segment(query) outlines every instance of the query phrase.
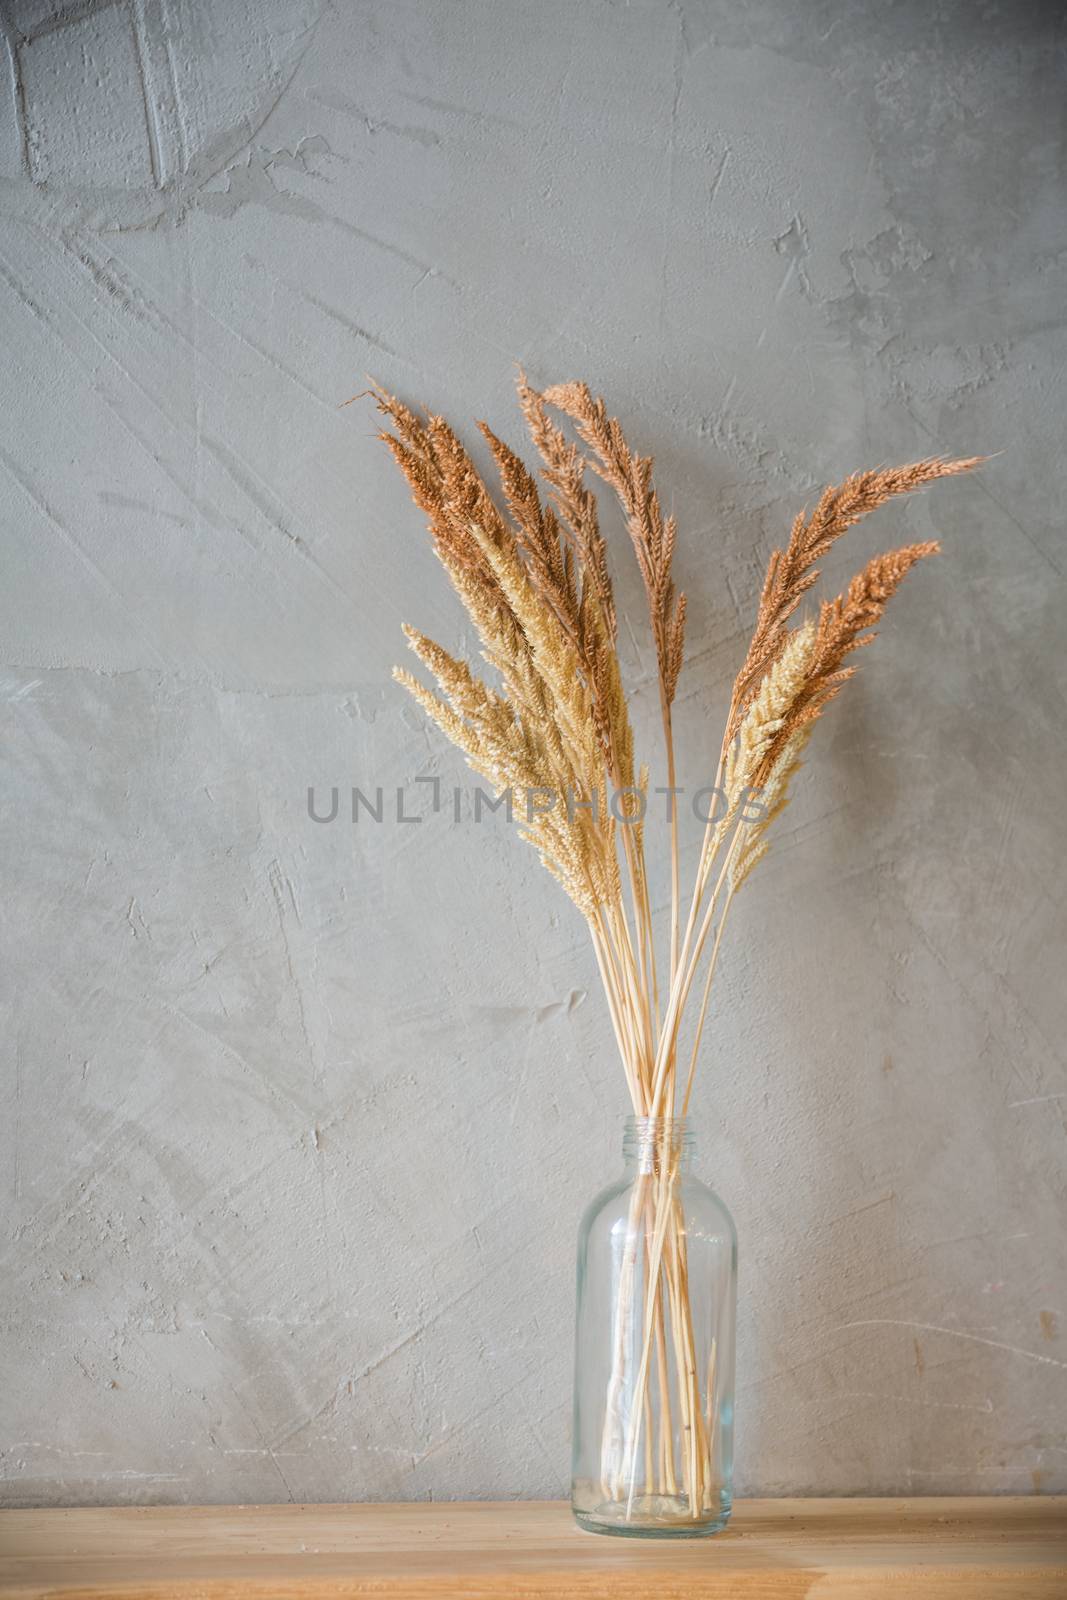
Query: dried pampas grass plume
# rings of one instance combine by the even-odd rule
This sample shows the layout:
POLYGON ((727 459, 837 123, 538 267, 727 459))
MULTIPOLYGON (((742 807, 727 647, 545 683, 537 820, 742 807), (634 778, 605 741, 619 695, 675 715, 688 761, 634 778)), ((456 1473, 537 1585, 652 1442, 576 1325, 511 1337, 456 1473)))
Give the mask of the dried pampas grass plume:
POLYGON ((840 485, 826 488, 810 517, 796 516, 786 549, 772 552, 764 581, 753 638, 734 685, 727 739, 732 737, 754 691, 784 646, 786 625, 807 592, 816 584, 819 575, 816 564, 852 525, 894 497, 916 491, 941 478, 966 473, 982 463, 982 456, 948 460, 927 458, 903 467, 876 469, 852 475, 840 485))

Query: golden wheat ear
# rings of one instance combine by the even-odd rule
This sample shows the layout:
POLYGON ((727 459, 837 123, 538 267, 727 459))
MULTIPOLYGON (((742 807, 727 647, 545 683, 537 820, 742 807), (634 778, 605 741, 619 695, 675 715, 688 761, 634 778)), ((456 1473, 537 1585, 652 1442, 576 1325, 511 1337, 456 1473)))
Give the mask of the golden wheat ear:
POLYGON ((545 389, 543 400, 569 417, 590 453, 594 470, 614 490, 625 516, 626 524, 646 593, 665 704, 668 708, 673 701, 683 661, 686 608, 685 594, 676 594, 671 574, 678 526, 672 516, 664 517, 652 479, 653 459, 632 453, 617 419, 609 416, 603 399, 593 396, 585 383, 571 382, 545 389))
POLYGON ((954 459, 926 458, 904 466, 873 469, 848 476, 841 484, 826 488, 809 518, 801 512, 794 521, 786 550, 774 550, 768 564, 752 639, 745 659, 735 681, 726 736, 727 744, 733 737, 757 686, 784 646, 788 621, 820 575, 815 565, 850 527, 895 497, 917 491, 940 479, 970 472, 989 458, 982 456, 954 459))

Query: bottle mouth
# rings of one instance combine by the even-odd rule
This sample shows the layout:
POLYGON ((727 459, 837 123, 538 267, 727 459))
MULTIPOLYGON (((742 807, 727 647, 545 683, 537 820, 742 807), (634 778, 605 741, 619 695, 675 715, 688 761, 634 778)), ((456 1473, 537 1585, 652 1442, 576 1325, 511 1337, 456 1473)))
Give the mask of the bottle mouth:
POLYGON ((688 1156, 694 1145, 694 1135, 687 1118, 663 1116, 649 1117, 630 1116, 626 1119, 623 1144, 624 1157, 637 1159, 642 1170, 650 1170, 655 1159, 667 1153, 677 1157, 688 1156))

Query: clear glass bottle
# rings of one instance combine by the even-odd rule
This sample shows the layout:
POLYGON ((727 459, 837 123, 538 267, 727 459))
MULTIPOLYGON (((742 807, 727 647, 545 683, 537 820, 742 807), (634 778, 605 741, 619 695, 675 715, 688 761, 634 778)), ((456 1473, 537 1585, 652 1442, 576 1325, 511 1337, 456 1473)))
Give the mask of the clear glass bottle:
POLYGON ((737 1243, 733 1219, 717 1195, 689 1172, 693 1140, 684 1120, 630 1118, 624 1136, 625 1175, 593 1200, 579 1228, 573 1438, 572 1507, 578 1524, 591 1531, 631 1536, 692 1537, 716 1533, 726 1525, 732 1507, 732 1443, 737 1243))

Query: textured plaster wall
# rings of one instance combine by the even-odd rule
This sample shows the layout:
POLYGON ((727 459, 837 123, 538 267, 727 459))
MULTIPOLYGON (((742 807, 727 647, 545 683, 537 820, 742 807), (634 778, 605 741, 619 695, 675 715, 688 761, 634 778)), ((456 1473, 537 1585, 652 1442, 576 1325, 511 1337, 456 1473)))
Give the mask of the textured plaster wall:
MULTIPOLYGON (((488 414, 517 442, 510 384, 516 359, 540 382, 587 375, 655 456, 681 527, 680 576, 691 596, 690 666, 679 708, 682 779, 702 782, 769 549, 823 483, 858 466, 934 452, 1002 451, 980 476, 882 513, 826 565, 835 580, 884 543, 939 535, 947 555, 914 578, 853 690, 822 727, 776 856, 737 909, 697 1099, 704 1168, 734 1209, 741 1235, 738 1480, 746 1492, 1027 1491, 1067 1487, 1065 915, 1065 412, 1064 12, 1059 4, 544 0, 256 0, 9 1, 0 7, 0 317, 8 391, 0 420, 3 837, 2 1497, 9 1502, 557 1495, 566 1480, 574 1226, 583 1203, 616 1166, 624 1092, 581 923, 502 824, 317 825, 306 816, 306 786, 462 781, 462 769, 388 681, 403 617, 452 642, 467 635, 364 405, 340 409, 367 373, 462 420, 488 414)), ((652 667, 632 565, 615 543, 640 734, 653 749, 652 667)))

